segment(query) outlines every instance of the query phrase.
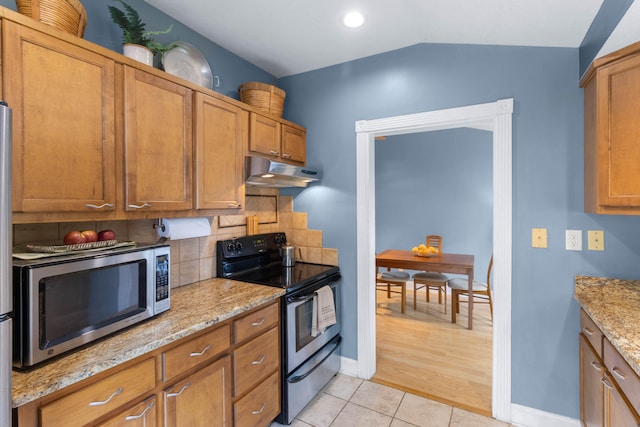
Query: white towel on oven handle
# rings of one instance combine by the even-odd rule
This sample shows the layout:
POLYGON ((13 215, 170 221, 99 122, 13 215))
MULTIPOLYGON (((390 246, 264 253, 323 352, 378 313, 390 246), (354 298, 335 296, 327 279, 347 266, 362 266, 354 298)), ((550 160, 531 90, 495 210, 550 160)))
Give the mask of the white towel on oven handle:
POLYGON ((333 290, 328 285, 318 289, 315 293, 313 298, 312 327, 311 335, 315 337, 322 333, 326 328, 336 323, 336 319, 333 290))

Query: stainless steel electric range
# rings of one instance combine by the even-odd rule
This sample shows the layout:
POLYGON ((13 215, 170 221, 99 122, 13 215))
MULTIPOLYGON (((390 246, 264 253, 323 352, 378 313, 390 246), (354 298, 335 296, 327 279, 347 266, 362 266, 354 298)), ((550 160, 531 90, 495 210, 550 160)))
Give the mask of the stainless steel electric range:
POLYGON ((337 351, 341 342, 340 329, 340 320, 341 276, 339 268, 335 266, 298 262, 289 267, 283 266, 280 248, 287 244, 286 234, 282 233, 269 233, 218 241, 216 247, 217 276, 242 281, 287 289, 281 304, 282 358, 281 364, 282 404, 281 413, 277 419, 279 423, 290 424, 297 415, 340 369, 340 358, 337 351), (315 337, 312 333, 312 317, 314 296, 317 290, 328 285, 333 292, 337 322, 315 337))

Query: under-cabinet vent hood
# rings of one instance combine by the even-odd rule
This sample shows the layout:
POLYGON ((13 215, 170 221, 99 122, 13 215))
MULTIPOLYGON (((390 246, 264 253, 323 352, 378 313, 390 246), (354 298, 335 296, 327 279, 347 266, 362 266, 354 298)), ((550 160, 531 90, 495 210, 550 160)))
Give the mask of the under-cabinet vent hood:
POLYGON ((321 176, 321 172, 304 167, 300 167, 282 163, 263 158, 250 156, 246 158, 246 172, 247 176, 246 181, 247 185, 275 188, 298 187, 306 187, 310 182, 314 182, 319 180, 321 176))

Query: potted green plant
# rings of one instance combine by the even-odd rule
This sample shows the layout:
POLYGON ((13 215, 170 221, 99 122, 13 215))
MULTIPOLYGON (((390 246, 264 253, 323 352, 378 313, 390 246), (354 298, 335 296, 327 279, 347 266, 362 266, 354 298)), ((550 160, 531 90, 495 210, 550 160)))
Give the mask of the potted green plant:
POLYGON ((124 11, 113 6, 108 6, 109 11, 113 22, 121 28, 123 32, 123 51, 125 55, 136 59, 149 65, 153 65, 153 55, 166 52, 175 47, 175 43, 164 45, 154 40, 153 36, 169 33, 174 25, 163 31, 150 31, 146 30, 146 24, 142 22, 136 10, 122 0, 116 0, 122 4, 124 11))

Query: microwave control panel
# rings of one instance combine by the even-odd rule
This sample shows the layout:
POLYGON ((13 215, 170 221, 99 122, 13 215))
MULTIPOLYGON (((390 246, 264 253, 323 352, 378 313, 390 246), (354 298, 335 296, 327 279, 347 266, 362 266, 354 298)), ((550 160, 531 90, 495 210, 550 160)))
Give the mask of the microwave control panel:
POLYGON ((155 315, 162 311, 169 309, 169 297, 170 285, 169 281, 170 277, 169 272, 169 255, 167 254, 156 255, 155 290, 155 315))

